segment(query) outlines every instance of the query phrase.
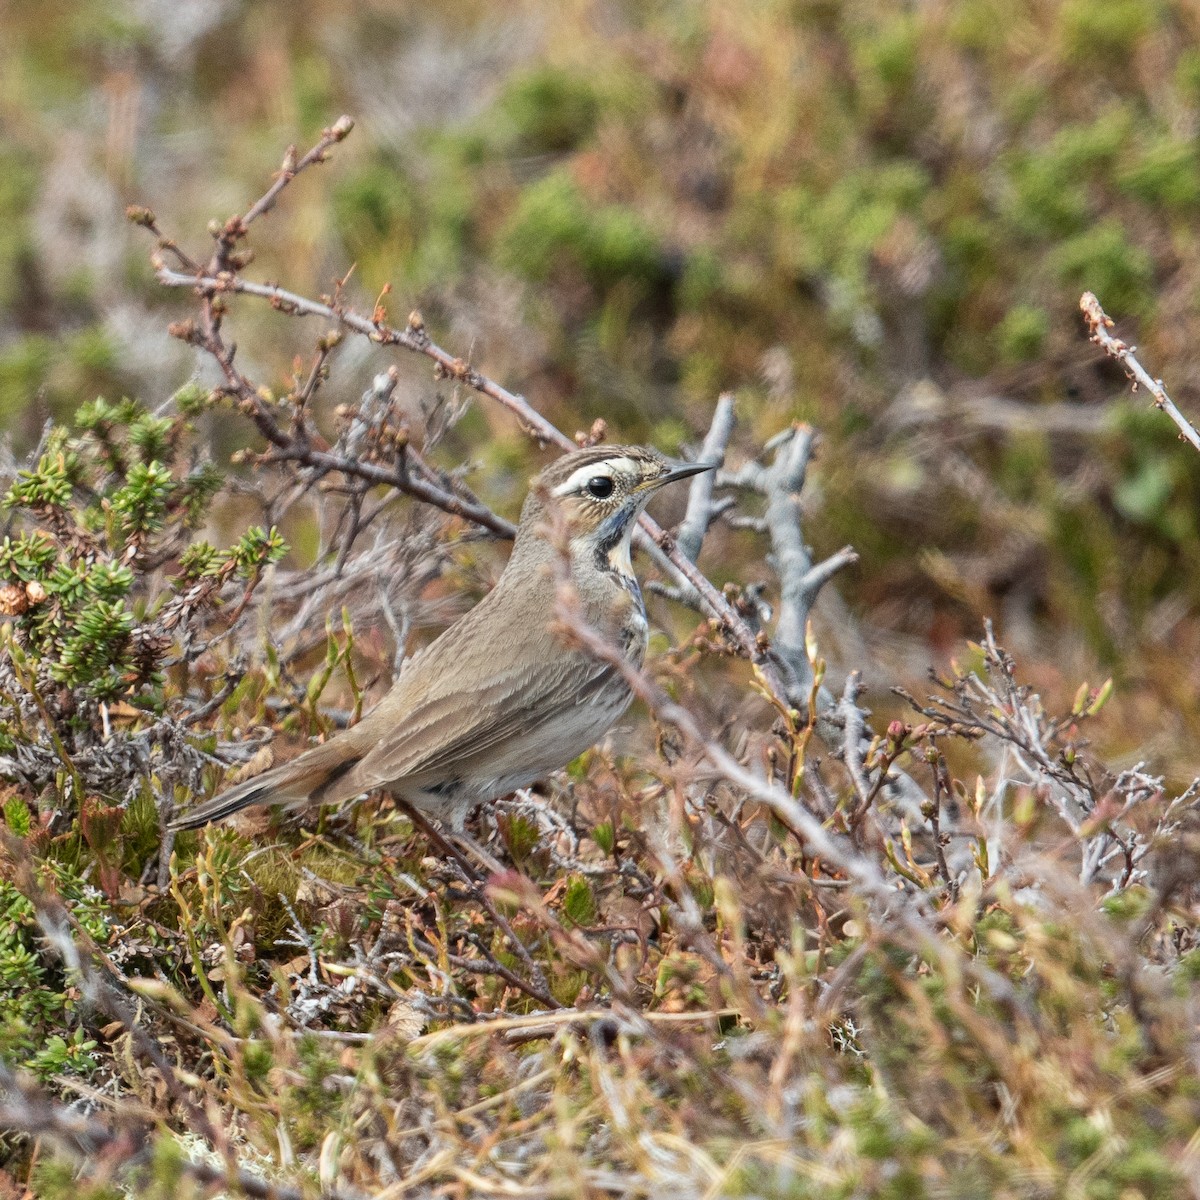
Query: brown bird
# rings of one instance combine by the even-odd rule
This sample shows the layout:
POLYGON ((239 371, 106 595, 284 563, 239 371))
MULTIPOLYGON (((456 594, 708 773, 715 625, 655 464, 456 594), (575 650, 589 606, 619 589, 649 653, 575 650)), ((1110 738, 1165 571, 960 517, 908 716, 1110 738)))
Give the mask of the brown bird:
POLYGON ((341 802, 380 788, 458 829, 472 808, 528 785, 570 762, 605 734, 630 704, 631 692, 617 670, 569 644, 552 629, 558 579, 565 568, 578 595, 582 617, 639 665, 646 652, 648 629, 641 593, 632 569, 630 546, 635 521, 651 496, 664 485, 715 467, 715 463, 680 463, 638 446, 600 446, 567 453, 535 477, 525 502, 510 559, 496 586, 480 603, 404 664, 389 693, 360 723, 278 767, 243 782, 175 818, 171 829, 197 828, 251 805, 299 806, 341 802))

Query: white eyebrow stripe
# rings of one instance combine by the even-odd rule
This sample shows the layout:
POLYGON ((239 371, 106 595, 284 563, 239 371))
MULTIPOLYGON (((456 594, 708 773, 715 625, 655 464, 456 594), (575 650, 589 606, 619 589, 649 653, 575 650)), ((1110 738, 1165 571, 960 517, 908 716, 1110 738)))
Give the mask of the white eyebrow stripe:
POLYGON ((617 459, 605 460, 580 467, 563 483, 554 488, 551 494, 555 496, 564 496, 582 490, 588 480, 597 476, 634 475, 638 473, 637 464, 627 456, 617 459))

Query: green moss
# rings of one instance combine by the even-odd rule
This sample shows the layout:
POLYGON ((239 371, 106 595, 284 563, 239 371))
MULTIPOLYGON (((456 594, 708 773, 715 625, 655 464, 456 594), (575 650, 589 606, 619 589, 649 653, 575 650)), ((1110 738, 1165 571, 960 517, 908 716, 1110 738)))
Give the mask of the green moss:
POLYGON ((74 335, 68 347, 68 353, 72 362, 83 372, 94 373, 111 373, 118 368, 115 349, 107 332, 100 326, 91 326, 74 335))
POLYGON ((953 41, 963 48, 978 52, 999 49, 1006 46, 1012 30, 1013 18, 1012 6, 1004 0, 960 0, 949 12, 949 34, 953 41))
POLYGON ((723 282, 723 273, 719 256, 709 247, 701 247, 688 255, 684 267, 681 282, 678 290, 679 302, 684 309, 699 309, 719 297, 723 282))
POLYGON ((589 229, 583 248, 583 262, 589 273, 602 284, 613 284, 625 279, 643 281, 658 275, 660 268, 659 249, 654 235, 640 217, 630 209, 618 206, 607 206, 599 210, 589 229))
POLYGON ((1200 982, 1200 949, 1193 949, 1181 955, 1175 967, 1175 973, 1179 979, 1189 985, 1200 982))
POLYGON ((1170 136, 1160 136, 1141 148, 1133 162, 1118 174, 1117 181, 1121 189, 1147 204, 1173 210, 1191 211, 1200 203, 1200 156, 1193 142, 1170 136))
POLYGON ((1008 311, 997 330, 997 337, 1001 357, 1008 362, 1028 361, 1036 358, 1041 351, 1050 328, 1049 315, 1041 307, 1022 303, 1016 305, 1008 311))
POLYGON ((39 1157, 30 1175, 30 1194, 35 1195, 41 1200, 125 1200, 125 1193, 116 1184, 95 1182, 80 1178, 76 1166, 64 1158, 58 1158, 51 1155, 39 1157))
POLYGON ((900 12, 883 21, 874 13, 874 19, 855 31, 853 49, 856 80, 863 111, 873 116, 886 115, 894 120, 905 96, 916 80, 919 61, 919 49, 922 30, 921 22, 912 13, 900 12))
POLYGON ((1194 104, 1200 100, 1200 48, 1190 46, 1182 49, 1175 64, 1173 85, 1186 98, 1194 104))
POLYGON ((1021 232, 1031 237, 1060 238, 1074 234, 1085 225, 1089 216, 1088 194, 1084 183, 1071 168, 1049 153, 1044 152, 1029 155, 1014 165, 1012 175, 1015 191, 1010 217, 1021 232))
POLYGON ((583 199, 572 179, 565 173, 554 172, 525 190, 513 215, 502 232, 499 241, 501 260, 510 268, 530 278, 543 279, 548 276, 562 254, 569 253, 581 258, 587 239, 587 218, 583 199))
POLYGON ((380 158, 339 179, 333 193, 334 215, 339 229, 351 248, 373 245, 379 238, 390 238, 400 232, 411 231, 416 221, 418 209, 417 194, 410 183, 394 162, 380 158))
POLYGON ((595 922, 598 909, 596 897, 586 877, 574 874, 569 880, 563 898, 563 913, 570 923, 577 926, 587 926, 595 922))
POLYGON ((1187 1195, 1189 1189, 1178 1162, 1157 1146, 1144 1145, 1136 1147, 1120 1156, 1110 1169, 1114 1182, 1121 1187, 1139 1189, 1142 1195, 1169 1200, 1187 1195))
POLYGON ((1085 289, 1094 292, 1108 311, 1124 314, 1146 313, 1152 302, 1153 268, 1149 253, 1131 241, 1123 225, 1112 219, 1106 219, 1065 241, 1052 252, 1050 259, 1060 279, 1081 291, 1085 289))
MULTIPOLYGON (((909 159, 896 159, 848 171, 826 188, 804 183, 779 190, 771 220, 772 250, 779 268, 793 284, 820 297, 823 320, 837 333, 849 336, 862 353, 873 353, 887 338, 883 315, 892 301, 894 283, 906 272, 909 250, 919 255, 928 232, 925 212, 931 181, 923 166, 909 159)), ((762 282, 751 277, 751 288, 744 294, 747 305, 758 305, 762 282)), ((719 381, 728 387, 728 374, 719 381)))
POLYGON ((625 280, 644 282, 659 274, 661 267, 657 239, 634 211, 617 205, 590 206, 572 178, 565 172, 555 171, 525 190, 498 239, 498 254, 505 267, 534 280, 544 280, 562 266, 574 264, 599 286, 608 287, 625 280))
POLYGON ((995 222, 975 213, 956 213, 947 219, 941 229, 941 243, 948 267, 963 274, 969 280, 992 278, 994 274, 1003 236, 995 222))
POLYGON ((1117 100, 1107 102, 1101 113, 1090 122, 1070 123, 1055 133, 1048 147, 1049 153, 1062 171, 1079 173, 1093 171, 1114 165, 1126 151, 1134 121, 1133 115, 1127 105, 1117 100))
POLYGON ((1066 1156, 1067 1163, 1073 1168, 1096 1153, 1107 1140, 1108 1134, 1103 1125, 1084 1116, 1072 1116, 1064 1128, 1060 1145, 1066 1156))
POLYGON ((592 133, 600 111, 600 101, 591 78, 576 72, 545 66, 515 76, 504 88, 498 106, 500 113, 511 125, 516 148, 523 153, 561 152, 578 146, 592 133))
POLYGON ((1097 58, 1113 62, 1126 60, 1130 50, 1157 22, 1161 9, 1156 0, 1066 0, 1059 12, 1067 54, 1082 63, 1095 63, 1097 58))

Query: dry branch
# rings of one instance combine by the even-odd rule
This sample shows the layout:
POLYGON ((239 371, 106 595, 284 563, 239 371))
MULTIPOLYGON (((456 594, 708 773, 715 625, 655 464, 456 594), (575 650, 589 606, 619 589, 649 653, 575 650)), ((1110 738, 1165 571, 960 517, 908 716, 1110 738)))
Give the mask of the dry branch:
POLYGON ((836 572, 858 561, 858 554, 848 545, 820 562, 814 562, 812 552, 804 542, 800 496, 815 443, 815 433, 809 425, 797 424, 775 436, 763 448, 774 455, 769 466, 757 461, 745 464, 736 472, 720 473, 717 484, 755 491, 767 499, 764 522, 772 543, 772 563, 781 584, 780 609, 773 640, 774 654, 787 672, 789 695, 793 706, 804 710, 809 701, 814 678, 806 644, 808 621, 820 590, 836 572))
MULTIPOLYGON (((676 533, 676 543, 681 553, 694 562, 698 557, 706 534, 713 521, 733 503, 729 500, 714 502, 713 495, 716 479, 714 472, 706 471, 694 476, 689 490, 685 516, 676 533)), ((734 426, 734 395, 726 391, 719 396, 709 428, 697 457, 699 461, 723 463, 734 426)))
MULTIPOLYGON (((17 1075, 0 1059, 0 1129, 50 1141, 70 1157, 80 1162, 87 1178, 118 1178, 135 1168, 148 1165, 152 1150, 150 1130, 143 1119, 127 1119, 123 1127, 110 1126, 73 1110, 55 1100, 31 1082, 17 1075)), ((183 1158, 179 1160, 179 1169, 204 1189, 218 1185, 233 1189, 255 1200, 305 1200, 306 1191, 266 1180, 246 1170, 183 1158)), ((331 1200, 351 1200, 357 1193, 326 1189, 321 1194, 331 1200)))
POLYGON ((1123 366, 1135 392, 1140 385, 1152 394, 1155 407, 1165 411, 1178 427, 1181 436, 1200 451, 1200 435, 1171 399, 1161 381, 1150 376, 1135 356, 1136 347, 1131 346, 1109 332, 1114 326, 1113 320, 1107 316, 1094 293, 1085 292, 1079 303, 1092 340, 1123 366))

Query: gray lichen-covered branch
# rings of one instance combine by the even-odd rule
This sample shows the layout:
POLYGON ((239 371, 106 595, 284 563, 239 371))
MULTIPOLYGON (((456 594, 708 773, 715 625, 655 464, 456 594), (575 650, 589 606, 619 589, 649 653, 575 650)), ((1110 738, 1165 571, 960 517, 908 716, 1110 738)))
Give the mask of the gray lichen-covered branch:
POLYGON ((763 521, 773 547, 769 560, 780 581, 780 604, 772 641, 775 658, 787 674, 789 699, 794 707, 804 709, 808 704, 814 681, 806 643, 808 621, 821 588, 839 571, 858 561, 858 555, 849 545, 818 562, 803 537, 801 494, 815 443, 815 432, 808 425, 796 424, 772 438, 763 450, 772 456, 769 464, 752 460, 735 471, 719 474, 717 484, 759 494, 766 499, 763 521))

